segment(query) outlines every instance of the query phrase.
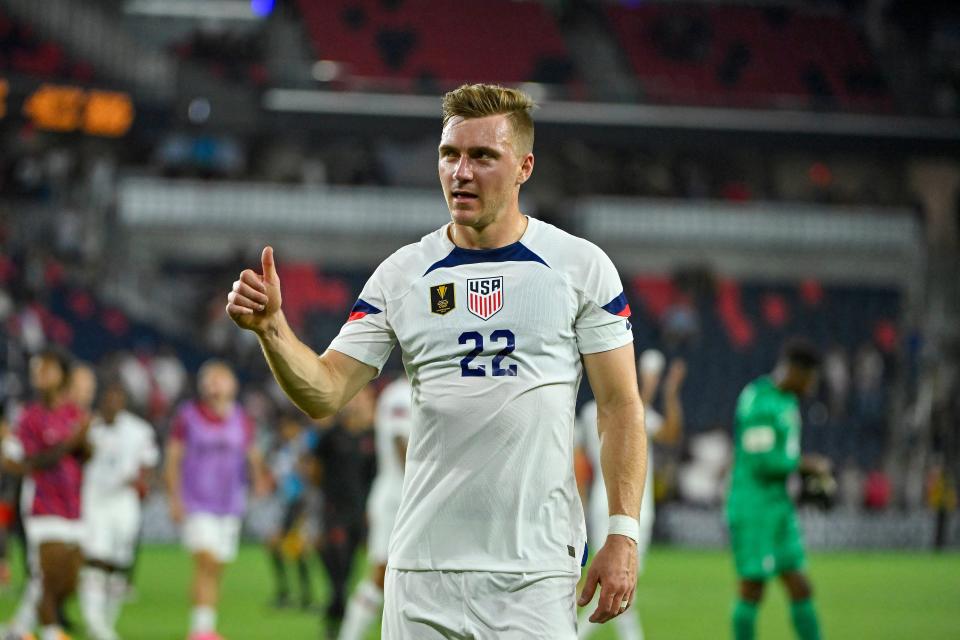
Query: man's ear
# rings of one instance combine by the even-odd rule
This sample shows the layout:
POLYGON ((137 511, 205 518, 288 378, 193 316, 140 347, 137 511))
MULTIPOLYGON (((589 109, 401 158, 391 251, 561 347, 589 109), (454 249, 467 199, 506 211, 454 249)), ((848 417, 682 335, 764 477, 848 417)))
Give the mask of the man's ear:
POLYGON ((516 183, 518 186, 523 184, 531 177, 535 160, 532 153, 528 153, 524 158, 520 166, 517 177, 517 181, 516 183))

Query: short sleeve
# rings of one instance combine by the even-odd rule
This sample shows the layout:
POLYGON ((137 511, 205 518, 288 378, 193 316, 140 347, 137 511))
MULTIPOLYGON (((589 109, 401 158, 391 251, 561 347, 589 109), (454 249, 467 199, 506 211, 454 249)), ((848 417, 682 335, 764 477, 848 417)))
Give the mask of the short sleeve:
POLYGON ((21 445, 24 457, 34 455, 45 448, 40 433, 40 427, 34 411, 26 411, 21 415, 21 420, 15 434, 21 445))
POLYGON ((630 309, 617 271, 610 259, 601 250, 597 249, 590 257, 593 262, 585 271, 585 282, 575 283, 581 297, 575 327, 578 349, 581 354, 589 354, 612 350, 633 342, 632 328, 629 321, 630 309))
POLYGON ((18 436, 14 434, 10 434, 3 439, 2 444, 2 454, 4 458, 16 463, 22 462, 26 456, 23 444, 18 436))
POLYGON ((142 443, 142 447, 139 454, 141 467, 146 468, 152 468, 157 466, 159 462, 159 453, 153 429, 146 421, 141 423, 142 443))
POLYGON ((182 443, 187 440, 187 425, 183 413, 182 408, 174 417, 170 433, 170 439, 179 441, 182 443))
POLYGON ((330 348, 376 368, 379 373, 387 361, 396 342, 396 336, 387 319, 387 306, 386 293, 391 288, 387 276, 388 267, 383 262, 367 282, 338 335, 330 344, 330 348))

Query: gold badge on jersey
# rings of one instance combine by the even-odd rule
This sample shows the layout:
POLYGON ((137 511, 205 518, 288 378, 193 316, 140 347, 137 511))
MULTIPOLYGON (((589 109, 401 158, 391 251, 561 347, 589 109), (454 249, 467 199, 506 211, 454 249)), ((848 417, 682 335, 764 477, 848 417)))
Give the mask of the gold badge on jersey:
POLYGON ((455 309, 455 296, 453 283, 447 283, 430 287, 431 309, 432 313, 443 315, 455 309))

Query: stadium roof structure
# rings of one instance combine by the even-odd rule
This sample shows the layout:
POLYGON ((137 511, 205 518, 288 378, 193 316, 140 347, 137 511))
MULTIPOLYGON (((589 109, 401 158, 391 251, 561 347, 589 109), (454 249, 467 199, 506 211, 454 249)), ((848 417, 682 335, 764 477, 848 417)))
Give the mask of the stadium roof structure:
MULTIPOLYGON (((630 104, 556 101, 543 103, 535 116, 539 123, 646 129, 678 129, 700 131, 788 134, 901 141, 920 141, 951 144, 960 143, 960 121, 925 117, 818 112, 630 104)), ((262 105, 268 111, 301 114, 344 115, 379 118, 394 118, 439 120, 438 97, 432 96, 289 89, 270 89, 263 94, 262 105)))

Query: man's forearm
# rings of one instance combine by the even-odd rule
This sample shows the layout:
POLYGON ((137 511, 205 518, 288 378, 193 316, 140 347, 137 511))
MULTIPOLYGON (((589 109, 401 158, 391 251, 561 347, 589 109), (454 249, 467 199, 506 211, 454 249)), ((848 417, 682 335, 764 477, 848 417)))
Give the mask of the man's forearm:
POLYGON ((299 408, 313 418, 321 418, 333 414, 340 408, 343 399, 334 392, 326 368, 318 355, 297 338, 282 313, 278 312, 276 321, 272 327, 258 336, 263 353, 274 376, 283 391, 299 408))
POLYGON ((172 501, 179 501, 180 497, 181 479, 181 465, 183 454, 182 444, 173 439, 167 448, 163 473, 163 478, 169 499, 172 501))
POLYGON ((38 452, 25 458, 24 463, 25 467, 29 470, 42 470, 54 467, 62 458, 70 452, 70 443, 66 442, 61 442, 38 452))
POLYGON ((664 399, 664 406, 663 425, 660 431, 654 435, 656 441, 668 445, 674 445, 679 441, 682 430, 683 417, 682 406, 680 402, 678 393, 676 391, 666 392, 664 399))
POLYGON ((799 463, 799 457, 788 455, 786 451, 780 450, 774 450, 757 456, 755 467, 759 473, 765 477, 776 479, 785 478, 797 470, 799 463))
POLYGON ((598 407, 598 425, 601 436, 601 467, 608 497, 609 511, 611 515, 622 514, 635 518, 639 518, 639 510, 646 478, 647 446, 642 405, 638 398, 636 401, 605 409, 598 407))

